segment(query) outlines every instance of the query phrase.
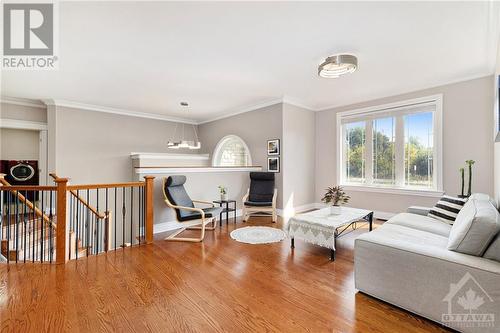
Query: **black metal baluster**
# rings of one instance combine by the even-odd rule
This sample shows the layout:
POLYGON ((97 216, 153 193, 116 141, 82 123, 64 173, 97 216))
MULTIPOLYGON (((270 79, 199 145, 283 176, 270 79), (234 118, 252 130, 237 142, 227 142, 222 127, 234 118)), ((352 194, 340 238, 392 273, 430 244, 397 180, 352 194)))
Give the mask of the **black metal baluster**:
POLYGON ((10 252, 11 244, 10 246, 11 234, 11 213, 12 215, 11 209, 12 201, 12 197, 10 192, 7 192, 7 210, 8 220, 7 239, 7 261, 10 262, 10 252))
MULTIPOLYGON (((37 246, 37 242, 36 240, 38 232, 37 228, 36 227, 36 217, 37 217, 35 209, 36 207, 36 199, 34 203, 34 207, 32 213, 32 219, 31 228, 33 236, 32 243, 31 242, 32 250, 32 263, 34 263, 35 259, 35 251, 37 246)), ((34 191, 34 196, 35 198, 37 193, 38 193, 39 196, 39 192, 35 192, 34 191)))
POLYGON ((7 261, 9 264, 10 260, 10 252, 11 226, 11 194, 10 192, 6 192, 7 200, 7 261))
POLYGON ((52 263, 53 259, 53 253, 54 249, 53 244, 53 230, 52 226, 53 218, 53 191, 50 191, 49 198, 50 202, 49 219, 49 262, 52 263))
MULTIPOLYGON (((70 222, 69 220, 70 228, 70 236, 73 231, 73 198, 70 194, 69 212, 70 222)), ((70 239, 68 243, 68 248, 69 260, 71 260, 72 259, 71 254, 71 236, 70 239)))
POLYGON ((108 195, 108 189, 106 186, 105 193, 105 210, 106 218, 104 226, 105 230, 105 231, 102 232, 106 235, 107 235, 105 241, 105 251, 107 252, 109 248, 110 242, 110 238, 111 236, 108 231, 109 231, 109 225, 110 221, 109 220, 108 195))
MULTIPOLYGON (((86 220, 85 224, 86 232, 86 244, 87 242, 86 254, 87 258, 89 255, 89 249, 90 245, 89 241, 90 237, 89 232, 90 232, 89 227, 89 216, 90 210, 88 209, 86 209, 87 214, 86 215, 86 220)), ((89 189, 87 189, 87 204, 89 201, 89 189)))
POLYGON ((142 207, 141 209, 142 193, 142 189, 140 186, 138 189, 138 242, 140 246, 141 244, 141 232, 142 222, 141 213, 142 207))
POLYGON ((15 237, 16 257, 16 264, 18 261, 18 254, 19 250, 18 250, 19 230, 19 200, 17 195, 18 191, 16 191, 16 195, 15 210, 15 224, 16 222, 15 229, 16 229, 15 233, 15 237))
MULTIPOLYGON (((99 252, 100 246, 100 241, 99 234, 100 224, 102 223, 101 219, 96 216, 95 221, 96 219, 96 254, 100 253, 99 252)), ((97 202, 96 207, 97 212, 99 213, 99 188, 97 188, 96 191, 97 193, 96 198, 97 202)))
POLYGON ((44 221, 43 217, 45 212, 44 203, 44 199, 45 195, 42 195, 41 204, 42 218, 41 216, 40 229, 41 235, 39 240, 40 242, 40 260, 42 264, 43 262, 44 252, 44 248, 43 244, 44 240, 44 221))
POLYGON ((115 186, 114 191, 114 230, 114 250, 116 251, 117 246, 116 242, 117 240, 117 236, 116 232, 117 228, 117 217, 118 213, 117 212, 117 189, 115 186))
MULTIPOLYGON (((75 207, 76 211, 75 233, 76 242, 75 247, 75 258, 77 261, 78 257, 78 253, 79 247, 78 249, 79 239, 79 215, 80 205, 77 199, 75 199, 76 205, 75 207)), ((77 197, 79 197, 79 190, 76 191, 77 197)))
POLYGON ((23 262, 26 263, 27 241, 26 237, 27 229, 27 223, 28 225, 27 216, 27 200, 28 196, 27 193, 28 193, 26 189, 25 192, 25 198, 23 208, 23 255, 23 262))
MULTIPOLYGON (((4 234, 3 230, 4 226, 4 191, 1 190, 1 187, 0 189, 0 246, 1 248, 1 243, 3 243, 4 238, 4 234)), ((0 253, 1 255, 1 250, 0 253)))
POLYGON ((131 203, 130 212, 130 241, 131 247, 133 244, 133 187, 130 187, 130 205, 131 203))
POLYGON ((125 202, 125 187, 123 187, 122 190, 122 247, 125 247, 125 217, 126 213, 125 202))

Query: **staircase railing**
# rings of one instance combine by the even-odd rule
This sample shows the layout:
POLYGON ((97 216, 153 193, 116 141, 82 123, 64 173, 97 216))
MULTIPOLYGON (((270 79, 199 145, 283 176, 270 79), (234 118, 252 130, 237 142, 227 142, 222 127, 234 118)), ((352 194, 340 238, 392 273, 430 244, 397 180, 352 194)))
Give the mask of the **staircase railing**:
MULTIPOLYGON (((17 190, 10 190, 10 191, 13 195, 18 197, 19 201, 27 205, 28 208, 34 211, 34 212, 37 216, 42 218, 46 223, 51 223, 51 222, 50 218, 46 215, 29 200, 22 194, 19 191, 23 190, 21 189, 17 190)), ((0 174, 0 186, 12 186, 9 182, 5 180, 5 174, 0 174)), ((25 188, 25 192, 26 191, 30 190, 26 187, 25 188)))
MULTIPOLYGON (((92 206, 86 201, 77 194, 74 190, 69 190, 70 194, 77 200, 82 204, 89 209, 92 214, 93 214, 98 218, 103 219, 107 216, 103 213, 99 213, 96 208, 92 206)), ((58 177, 56 173, 49 173, 49 176, 53 178, 54 182, 61 178, 59 177, 58 177)))
POLYGON ((14 186, 0 182, 0 227, 1 253, 10 261, 21 261, 65 263, 70 260, 131 246, 146 244, 153 242, 153 185, 154 177, 145 177, 145 181, 141 182, 106 184, 70 185, 67 178, 60 178, 55 174, 51 174, 57 186, 14 186))

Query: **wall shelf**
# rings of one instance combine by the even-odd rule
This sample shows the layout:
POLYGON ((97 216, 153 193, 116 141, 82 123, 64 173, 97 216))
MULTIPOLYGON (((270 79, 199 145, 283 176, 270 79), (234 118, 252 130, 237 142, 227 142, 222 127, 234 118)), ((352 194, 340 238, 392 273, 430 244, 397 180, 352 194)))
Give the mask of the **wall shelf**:
POLYGON ((193 154, 171 153, 148 153, 132 152, 130 155, 132 160, 138 160, 136 159, 142 160, 178 160, 209 160, 209 154, 193 154))
POLYGON ((179 167, 174 166, 172 167, 138 167, 134 168, 136 174, 141 175, 152 174, 165 174, 194 173, 219 173, 236 172, 240 172, 263 171, 261 166, 234 167, 189 167, 191 166, 183 167, 179 166, 179 167))

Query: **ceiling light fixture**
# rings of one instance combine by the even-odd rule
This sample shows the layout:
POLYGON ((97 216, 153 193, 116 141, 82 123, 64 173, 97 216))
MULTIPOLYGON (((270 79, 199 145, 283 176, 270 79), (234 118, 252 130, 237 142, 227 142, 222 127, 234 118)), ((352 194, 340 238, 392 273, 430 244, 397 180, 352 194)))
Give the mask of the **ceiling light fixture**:
POLYGON ((340 54, 328 57, 318 68, 318 75, 324 78, 338 78, 343 75, 354 72, 358 66, 358 61, 356 56, 347 54, 340 54))
MULTIPOLYGON (((167 147, 170 149, 179 149, 184 148, 194 150, 201 148, 201 143, 198 138, 196 128, 193 124, 192 126, 194 135, 194 140, 185 140, 184 136, 185 132, 185 125, 186 124, 182 123, 182 131, 181 140, 175 141, 177 131, 178 123, 176 125, 172 139, 167 142, 167 147)), ((189 104, 186 102, 181 102, 180 105, 186 108, 187 113, 189 104)))

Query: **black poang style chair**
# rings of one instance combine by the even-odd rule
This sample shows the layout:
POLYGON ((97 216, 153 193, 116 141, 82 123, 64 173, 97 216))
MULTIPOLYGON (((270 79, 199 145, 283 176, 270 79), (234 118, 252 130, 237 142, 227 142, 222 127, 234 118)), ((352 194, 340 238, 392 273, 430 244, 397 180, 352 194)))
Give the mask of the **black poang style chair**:
POLYGON ((186 176, 182 175, 175 175, 163 179, 163 190, 165 202, 167 206, 175 210, 178 222, 182 225, 180 229, 165 239, 169 241, 176 241, 199 242, 203 241, 206 230, 214 230, 216 225, 216 218, 220 213, 223 208, 215 207, 213 203, 207 201, 195 200, 191 200, 184 187, 186 180, 186 176), (187 238, 175 237, 187 229, 200 229, 201 233, 199 238, 187 238), (196 208, 194 203, 198 203, 210 205, 208 208, 196 208), (207 226, 210 222, 212 226, 207 226))
POLYGON ((243 221, 246 222, 251 215, 264 216, 272 216, 272 221, 277 222, 276 202, 277 198, 277 190, 275 187, 275 174, 268 172, 251 172, 250 177, 251 181, 250 186, 246 194, 243 198, 243 221))

